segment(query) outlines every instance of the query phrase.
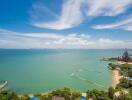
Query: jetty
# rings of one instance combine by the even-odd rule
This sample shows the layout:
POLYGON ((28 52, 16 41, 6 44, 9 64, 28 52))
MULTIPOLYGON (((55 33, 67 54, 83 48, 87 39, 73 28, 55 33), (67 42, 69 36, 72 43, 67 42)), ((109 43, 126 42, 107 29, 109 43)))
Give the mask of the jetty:
POLYGON ((5 88, 8 83, 8 81, 4 81, 3 84, 0 85, 0 92, 5 88))

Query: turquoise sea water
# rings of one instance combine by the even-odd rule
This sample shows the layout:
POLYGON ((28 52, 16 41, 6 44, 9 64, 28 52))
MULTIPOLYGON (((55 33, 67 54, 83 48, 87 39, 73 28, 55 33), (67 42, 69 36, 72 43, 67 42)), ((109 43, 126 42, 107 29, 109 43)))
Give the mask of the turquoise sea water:
POLYGON ((119 56, 124 51, 120 50, 47 50, 49 49, 41 50, 10 50, 0 49, 0 83, 4 80, 8 80, 9 84, 8 83, 8 88, 22 94, 29 93, 39 93, 52 90, 55 89, 64 87, 68 87, 79 90, 84 91, 88 89, 94 89, 92 88, 101 89, 108 88, 111 84, 111 73, 108 69, 107 66, 108 62, 100 61, 101 58, 106 57, 119 56))

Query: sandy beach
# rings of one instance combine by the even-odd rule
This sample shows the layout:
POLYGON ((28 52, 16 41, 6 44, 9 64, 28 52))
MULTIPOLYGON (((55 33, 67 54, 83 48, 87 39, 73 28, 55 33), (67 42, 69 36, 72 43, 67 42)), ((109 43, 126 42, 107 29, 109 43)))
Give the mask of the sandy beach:
POLYGON ((119 70, 115 69, 116 70, 112 70, 112 86, 115 88, 117 84, 118 84, 120 79, 122 76, 120 74, 119 70))
POLYGON ((127 62, 119 61, 116 63, 121 64, 132 64, 132 62, 127 62))

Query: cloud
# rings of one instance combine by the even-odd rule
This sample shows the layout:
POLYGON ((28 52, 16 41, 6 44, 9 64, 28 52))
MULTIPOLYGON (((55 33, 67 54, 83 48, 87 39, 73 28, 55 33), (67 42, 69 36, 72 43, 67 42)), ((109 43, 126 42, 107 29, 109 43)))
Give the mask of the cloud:
MULTIPOLYGON (((32 21, 34 22, 33 25, 37 27, 44 28, 60 30, 64 29, 68 29, 76 26, 83 22, 86 19, 90 17, 94 17, 103 16, 116 16, 120 14, 125 12, 129 7, 132 3, 132 0, 64 0, 64 2, 62 6, 61 15, 59 16, 54 20, 46 22, 41 20, 42 21, 32 21)), ((39 13, 35 14, 32 12, 31 16, 41 16, 41 19, 44 15, 45 16, 43 13, 39 13)), ((35 11, 40 10, 40 7, 34 7, 35 11)), ((52 11, 48 10, 49 14, 50 14, 54 15, 52 11)), ((41 6, 41 10, 45 10, 42 5, 41 6)), ((41 4, 37 5, 40 6, 40 5, 41 4)), ((48 9, 47 7, 46 9, 48 9)))
POLYGON ((108 24, 106 24, 96 25, 91 28, 98 29, 120 29, 130 31, 132 31, 132 18, 128 18, 129 19, 122 20, 114 23, 108 24))
POLYGON ((10 31, 8 30, 0 29, 0 48, 57 48, 74 49, 93 49, 109 49, 114 48, 112 49, 127 48, 131 48, 132 50, 132 41, 130 40, 115 40, 108 38, 99 38, 95 40, 90 35, 86 34, 75 34, 61 35, 53 33, 23 33, 10 31))
POLYGON ((44 20, 45 13, 46 14, 48 14, 50 16, 54 16, 52 17, 58 18, 59 17, 56 13, 52 11, 48 8, 47 7, 44 3, 38 2, 37 2, 32 5, 32 9, 28 12, 30 14, 30 18, 34 20, 35 21, 39 21, 39 19, 44 20))
POLYGON ((59 35, 54 33, 24 33, 11 31, 3 29, 0 29, 0 35, 5 35, 9 37, 10 36, 20 37, 25 38, 23 37, 28 38, 36 38, 49 39, 59 39, 65 37, 63 35, 59 35))
POLYGON ((88 7, 87 14, 89 16, 100 16, 98 15, 103 16, 115 16, 120 14, 124 12, 125 12, 125 11, 130 5, 131 3, 132 5, 132 0, 87 0, 87 5, 88 3, 87 9, 88 7))
POLYGON ((59 16, 59 18, 57 20, 49 22, 42 22, 34 23, 34 27, 35 26, 43 28, 56 29, 58 30, 70 28, 79 24, 83 21, 83 16, 81 12, 81 6, 84 0, 69 0, 65 1, 62 7, 61 16, 59 16))

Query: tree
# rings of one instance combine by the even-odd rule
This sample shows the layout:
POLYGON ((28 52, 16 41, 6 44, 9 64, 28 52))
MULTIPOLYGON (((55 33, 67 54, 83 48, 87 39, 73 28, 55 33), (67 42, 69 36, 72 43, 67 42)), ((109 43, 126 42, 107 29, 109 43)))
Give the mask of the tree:
POLYGON ((132 77, 132 70, 131 68, 128 72, 128 76, 131 77, 132 77))
POLYGON ((121 78, 120 81, 119 85, 124 88, 129 88, 128 79, 124 78, 121 78))
POLYGON ((0 94, 0 100, 22 100, 20 99, 19 99, 17 95, 16 96, 15 92, 7 91, 2 91, 0 94))
POLYGON ((65 88, 63 89, 59 89, 52 92, 52 95, 55 96, 61 96, 65 98, 67 100, 69 100, 71 95, 71 92, 69 88, 65 88))
POLYGON ((114 96, 115 91, 113 87, 109 87, 108 92, 108 97, 112 99, 113 99, 113 94, 114 96))
POLYGON ((71 100, 76 100, 81 97, 81 96, 80 92, 75 91, 73 92, 72 93, 71 100))
POLYGON ((95 89, 91 90, 92 91, 88 90, 87 92, 87 96, 94 99, 95 100, 108 100, 109 99, 106 92, 97 90, 95 89))

